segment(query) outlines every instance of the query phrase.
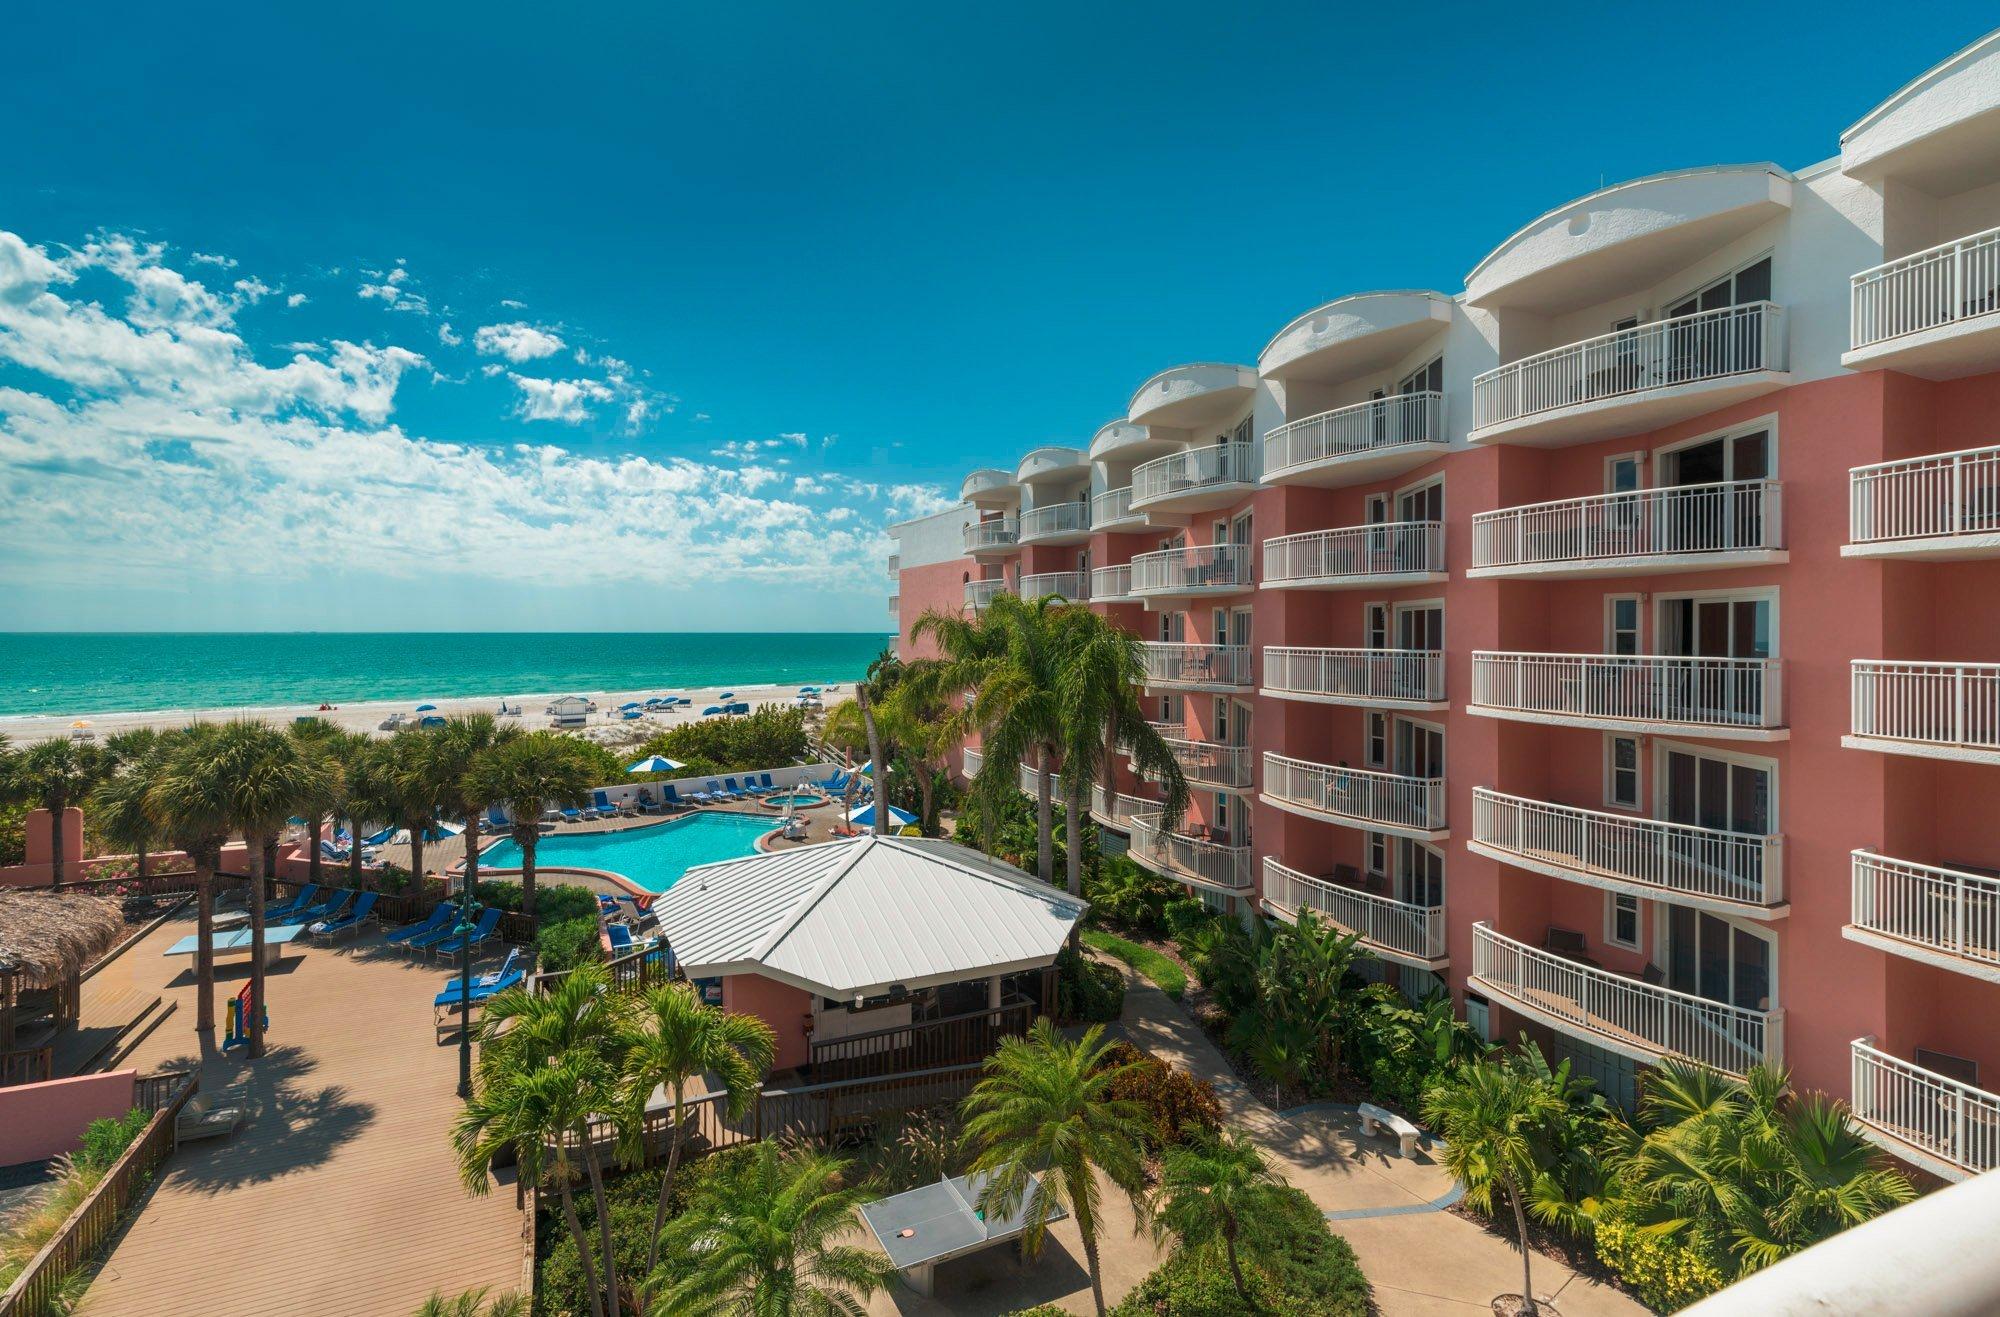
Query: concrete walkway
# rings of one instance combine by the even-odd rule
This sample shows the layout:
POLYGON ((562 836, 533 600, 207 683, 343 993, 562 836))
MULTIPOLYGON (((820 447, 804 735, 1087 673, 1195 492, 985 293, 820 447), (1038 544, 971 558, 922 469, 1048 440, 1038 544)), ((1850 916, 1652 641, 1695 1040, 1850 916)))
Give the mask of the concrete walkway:
MULTIPOLYGON (((1362 1136, 1352 1108, 1322 1103, 1280 1115, 1256 1099, 1192 1019, 1159 989, 1120 964, 1129 985, 1119 1031, 1141 1049, 1203 1077, 1214 1085, 1231 1123, 1248 1132, 1268 1154, 1281 1174, 1327 1212, 1333 1228, 1352 1244, 1382 1313, 1389 1316, 1488 1312, 1494 1296, 1520 1290, 1521 1258, 1507 1241, 1441 1209, 1451 1202, 1455 1181, 1421 1149, 1414 1159, 1401 1158, 1394 1138, 1362 1136)), ((1648 1311, 1624 1295, 1537 1254, 1532 1263, 1537 1294, 1551 1298, 1564 1317, 1628 1317, 1648 1311)))

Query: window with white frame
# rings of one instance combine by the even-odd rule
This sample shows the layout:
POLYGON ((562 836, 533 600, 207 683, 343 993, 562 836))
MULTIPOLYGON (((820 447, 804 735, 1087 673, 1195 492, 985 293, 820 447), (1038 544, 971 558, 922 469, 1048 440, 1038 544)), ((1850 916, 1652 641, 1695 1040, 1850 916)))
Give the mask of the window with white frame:
POLYGON ((1218 792, 1212 794, 1211 816, 1214 828, 1217 832, 1226 834, 1230 826, 1229 809, 1230 798, 1225 794, 1218 792))
POLYGON ((1366 710, 1365 717, 1364 763, 1370 768, 1386 768, 1388 751, 1388 714, 1379 710, 1366 710))
POLYGON ((1389 627, 1389 606, 1381 601, 1364 604, 1364 627, 1366 647, 1370 649, 1383 649, 1388 647, 1389 627))
POLYGON ((1230 708, 1230 701, 1223 697, 1214 697, 1213 702, 1213 721, 1212 738, 1216 743, 1229 744, 1230 708))
POLYGON ((1641 935, 1641 905, 1638 897, 1629 894, 1612 892, 1606 894, 1606 941, 1612 945, 1631 950, 1639 950, 1641 935))
POLYGON ((1388 872, 1389 852, 1387 835, 1379 832, 1366 832, 1365 837, 1366 867, 1370 876, 1386 876, 1388 872))
POLYGON ((1606 802, 1611 807, 1625 809, 1638 809, 1640 804, 1640 758, 1638 737, 1613 735, 1606 738, 1606 802))
POLYGON ((1641 653, 1641 623, 1642 613, 1640 597, 1636 595, 1615 595, 1606 597, 1606 653, 1619 656, 1635 656, 1641 653))

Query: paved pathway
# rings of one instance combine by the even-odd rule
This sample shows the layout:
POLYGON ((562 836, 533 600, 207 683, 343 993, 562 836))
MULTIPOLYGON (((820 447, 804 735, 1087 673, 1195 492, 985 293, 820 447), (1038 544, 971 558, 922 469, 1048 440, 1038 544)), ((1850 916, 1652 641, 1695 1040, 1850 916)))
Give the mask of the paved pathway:
MULTIPOLYGON (((1257 1100, 1191 1018, 1164 993, 1120 964, 1129 984, 1120 1030, 1143 1050, 1208 1079, 1215 1087, 1233 1124, 1248 1131, 1291 1183, 1308 1194, 1353 1246, 1382 1313, 1389 1316, 1486 1312, 1494 1295, 1520 1290, 1520 1257, 1506 1240, 1440 1208, 1450 1204, 1456 1184, 1423 1150, 1413 1159, 1402 1159, 1392 1138, 1362 1136, 1353 1108, 1323 1103, 1278 1114, 1257 1100)), ((1623 1317, 1648 1311, 1623 1294, 1538 1255, 1533 1262, 1536 1292, 1553 1298, 1563 1317, 1623 1317)))

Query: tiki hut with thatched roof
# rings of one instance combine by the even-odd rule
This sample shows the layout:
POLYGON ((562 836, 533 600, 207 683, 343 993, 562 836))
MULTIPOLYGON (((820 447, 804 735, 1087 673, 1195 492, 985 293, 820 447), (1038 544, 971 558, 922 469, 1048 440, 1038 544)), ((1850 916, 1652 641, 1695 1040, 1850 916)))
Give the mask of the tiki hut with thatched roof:
MULTIPOLYGON (((123 937, 127 927, 116 902, 90 895, 32 890, 0 890, 0 1048, 8 1053, 45 1047, 63 1028, 74 1024, 79 1016, 81 973, 123 937)), ((28 1075, 17 1075, 16 1057, 8 1055, 0 1082, 17 1082, 28 1075)))

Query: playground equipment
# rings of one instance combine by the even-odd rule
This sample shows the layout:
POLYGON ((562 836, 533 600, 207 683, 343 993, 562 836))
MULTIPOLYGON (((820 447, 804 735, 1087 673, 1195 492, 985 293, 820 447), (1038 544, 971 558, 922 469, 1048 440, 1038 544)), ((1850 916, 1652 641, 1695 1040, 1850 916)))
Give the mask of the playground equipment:
MULTIPOLYGON (((250 1009, 252 984, 246 983, 231 1001, 228 1024, 222 1047, 225 1052, 237 1046, 247 1046, 249 1042, 248 1024, 250 1009)), ((269 1029, 268 1003, 260 1021, 264 1029, 269 1029)))

